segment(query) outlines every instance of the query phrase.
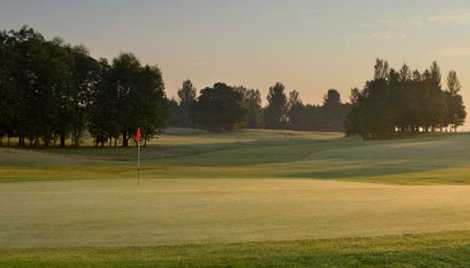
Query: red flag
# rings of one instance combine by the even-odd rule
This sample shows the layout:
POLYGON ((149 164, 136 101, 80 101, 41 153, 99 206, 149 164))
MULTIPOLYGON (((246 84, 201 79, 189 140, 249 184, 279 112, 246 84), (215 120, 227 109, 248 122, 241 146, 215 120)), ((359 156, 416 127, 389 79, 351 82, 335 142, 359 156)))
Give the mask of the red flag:
POLYGON ((140 143, 141 139, 142 139, 141 130, 139 127, 136 132, 134 137, 136 141, 136 142, 140 143))

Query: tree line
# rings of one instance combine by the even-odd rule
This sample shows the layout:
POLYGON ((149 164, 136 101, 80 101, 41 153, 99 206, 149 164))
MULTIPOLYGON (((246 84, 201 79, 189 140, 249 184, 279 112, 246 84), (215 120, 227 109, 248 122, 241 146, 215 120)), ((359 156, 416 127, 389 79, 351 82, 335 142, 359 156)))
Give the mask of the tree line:
POLYGON ((55 143, 65 147, 66 140, 70 139, 73 146, 79 146, 81 137, 85 130, 89 132, 97 145, 116 145, 118 140, 126 147, 129 143, 129 139, 137 127, 142 127, 145 140, 158 132, 164 125, 167 115, 167 106, 162 75, 159 69, 154 66, 142 65, 132 53, 122 53, 110 62, 105 59, 93 59, 84 46, 71 46, 58 38, 47 40, 33 29, 25 26, 19 30, 0 31, 0 145, 6 136, 8 144, 11 137, 17 137, 19 146, 35 146, 42 143, 45 147, 55 143))
POLYGON ((421 132, 448 131, 456 132, 458 127, 464 124, 466 116, 466 112, 462 97, 459 93, 462 88, 455 71, 448 72, 447 81, 447 86, 445 90, 441 84, 441 72, 437 63, 433 62, 431 66, 423 72, 416 70, 412 71, 408 65, 403 65, 399 71, 393 70, 385 60, 377 59, 374 69, 374 76, 372 80, 367 81, 363 89, 353 89, 351 93, 351 109, 346 118, 346 135, 360 135, 366 139, 377 139, 416 134, 421 132))
POLYGON ((79 146, 84 133, 89 132, 97 146, 128 146, 133 134, 138 127, 143 128, 143 138, 145 142, 166 126, 201 128, 213 131, 228 131, 240 128, 259 128, 316 131, 345 131, 347 135, 360 135, 367 139, 378 139, 438 130, 445 131, 454 131, 465 122, 466 112, 460 92, 461 85, 454 70, 447 75, 447 89, 442 88, 440 67, 434 62, 425 72, 413 71, 404 64, 398 72, 390 67, 386 61, 378 59, 374 68, 374 78, 366 83, 363 89, 355 89, 351 91, 350 103, 343 103, 337 90, 331 89, 326 93, 321 105, 304 104, 297 90, 289 90, 280 82, 270 87, 266 99, 266 105, 262 106, 262 97, 259 90, 219 82, 198 91, 190 80, 184 81, 178 92, 178 99, 167 99, 161 71, 155 66, 144 65, 131 53, 122 53, 110 62, 105 58, 94 59, 84 46, 72 46, 57 38, 48 40, 35 30, 26 26, 18 30, 0 31, 0 147, 5 141, 9 146, 11 137, 17 138, 19 146, 56 145, 65 146, 67 140, 71 141, 72 146, 79 146))
POLYGON ((185 80, 178 92, 178 100, 173 99, 169 100, 170 117, 168 125, 178 127, 189 127, 200 128, 215 131, 225 131, 237 128, 258 128, 304 130, 309 131, 344 131, 344 120, 349 110, 349 105, 341 103, 340 95, 337 90, 332 89, 326 94, 322 105, 303 104, 298 91, 294 90, 288 92, 282 83, 277 83, 269 88, 269 92, 266 97, 267 105, 263 108, 261 94, 258 89, 251 89, 240 86, 231 86, 220 82, 200 90, 198 96, 198 91, 190 80, 185 80))

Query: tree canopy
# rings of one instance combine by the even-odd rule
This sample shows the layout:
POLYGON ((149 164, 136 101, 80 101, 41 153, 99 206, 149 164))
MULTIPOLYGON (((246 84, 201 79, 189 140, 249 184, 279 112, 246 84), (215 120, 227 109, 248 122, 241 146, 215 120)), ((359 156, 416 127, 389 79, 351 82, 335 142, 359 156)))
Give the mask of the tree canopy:
POLYGON ((167 114, 163 79, 160 70, 153 66, 143 66, 132 53, 124 53, 115 58, 111 66, 105 59, 97 60, 91 57, 84 46, 73 46, 66 44, 60 39, 47 40, 33 29, 25 26, 19 30, 0 31, 0 138, 18 137, 18 146, 25 146, 25 140, 29 141, 30 147, 41 143, 47 147, 58 140, 63 147, 66 139, 70 139, 73 146, 79 146, 83 131, 88 130, 97 143, 103 144, 122 135, 122 145, 127 146, 129 138, 138 126, 143 128, 144 137, 149 138, 165 125, 167 114))
POLYGON ((346 126, 348 135, 361 135, 367 139, 385 138, 403 135, 415 134, 421 132, 431 132, 437 129, 456 131, 457 127, 462 125, 466 117, 466 113, 462 98, 458 93, 461 87, 455 71, 449 73, 447 81, 447 89, 443 89, 441 83, 441 70, 435 61, 428 69, 421 73, 417 70, 412 72, 407 65, 403 65, 399 72, 389 68, 386 61, 378 59, 374 69, 374 78, 366 83, 365 87, 361 90, 353 89, 351 93, 351 110, 347 117, 346 126))
POLYGON ((244 105, 242 92, 233 87, 227 85, 227 84, 218 82, 212 86, 214 87, 207 87, 201 90, 198 100, 195 106, 196 121, 199 126, 206 129, 219 131, 220 130, 231 130, 243 122, 247 113, 247 109, 244 105))

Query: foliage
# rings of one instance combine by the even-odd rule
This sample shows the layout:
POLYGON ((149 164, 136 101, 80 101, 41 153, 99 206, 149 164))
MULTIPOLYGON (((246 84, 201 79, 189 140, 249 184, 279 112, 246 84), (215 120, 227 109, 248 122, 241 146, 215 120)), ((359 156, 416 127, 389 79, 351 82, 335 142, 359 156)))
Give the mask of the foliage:
POLYGON ((242 87, 236 88, 242 94, 243 98, 243 104, 247 111, 247 113, 245 122, 244 127, 255 129, 253 128, 260 128, 263 126, 262 117, 261 94, 259 90, 255 89, 249 89, 242 87))
POLYGON ((462 125, 466 116, 465 108, 461 97, 458 93, 461 87, 455 72, 449 72, 447 91, 442 89, 440 68, 435 61, 429 68, 422 73, 416 70, 412 74, 408 65, 404 65, 399 72, 389 68, 386 61, 378 59, 375 66, 374 79, 367 82, 363 90, 353 89, 351 93, 351 110, 347 117, 346 127, 348 135, 360 135, 367 139, 374 139, 415 134, 421 132, 433 132, 437 129, 443 131, 447 129, 456 131, 457 127, 462 125))
MULTIPOLYGON (((267 97, 268 103, 267 107, 262 107, 261 98, 261 92, 257 89, 250 89, 243 86, 231 87, 242 95, 242 100, 243 106, 246 111, 246 116, 236 124, 228 129, 235 127, 240 128, 252 128, 284 129, 318 131, 344 131, 344 125, 345 117, 349 110, 350 105, 341 103, 340 96, 337 90, 331 89, 325 97, 323 105, 318 105, 303 104, 298 91, 290 91, 288 100, 284 92, 285 88, 283 84, 279 83, 270 88, 270 92, 267 97)), ((168 122, 168 126, 181 127, 200 127, 208 129, 214 129, 203 123, 198 125, 194 122, 196 115, 195 107, 199 107, 199 110, 206 109, 207 111, 214 108, 216 104, 208 102, 202 103, 196 97, 195 89, 190 80, 183 81, 183 87, 178 91, 179 101, 173 100, 168 101, 170 112, 170 116, 168 122), (203 107, 206 105, 211 105, 214 107, 203 107)), ((237 111, 238 102, 232 102, 232 104, 224 103, 224 105, 217 104, 222 109, 222 105, 225 110, 220 110, 227 114, 229 108, 237 111), (235 107, 224 107, 227 105, 235 105, 235 107)), ((211 118, 201 118, 202 114, 200 112, 198 120, 208 122, 211 118)), ((218 113, 205 113, 209 117, 214 116, 218 113)), ((220 99, 213 99, 214 102, 221 101, 220 99)), ((228 126, 232 123, 227 122, 228 126)), ((225 120, 221 118, 216 120, 225 120)))
POLYGON ((264 111, 264 118, 266 127, 272 129, 280 129, 284 128, 287 124, 287 108, 288 102, 287 98, 285 94, 285 86, 278 82, 273 86, 269 88, 269 92, 267 97, 268 105, 264 111))
POLYGON ((49 41, 33 29, 25 26, 17 31, 0 32, 0 140, 7 136, 7 142, 13 137, 19 137, 18 146, 25 146, 25 141, 29 140, 30 146, 36 146, 42 141, 46 147, 60 139, 60 145, 65 146, 66 139, 70 138, 73 146, 79 146, 81 136, 88 129, 98 145, 122 135, 123 146, 127 146, 131 133, 138 127, 142 127, 146 141, 163 127, 167 116, 164 86, 160 70, 156 67, 142 66, 135 56, 129 53, 120 55, 110 67, 106 60, 98 61, 91 57, 85 47, 68 45, 58 38, 49 41))
POLYGON ((212 87, 208 87, 202 90, 201 91, 197 102, 195 108, 196 123, 201 127, 205 129, 218 131, 223 130, 231 130, 244 121, 247 111, 247 110, 243 102, 243 94, 234 88, 224 83, 217 83, 212 87))

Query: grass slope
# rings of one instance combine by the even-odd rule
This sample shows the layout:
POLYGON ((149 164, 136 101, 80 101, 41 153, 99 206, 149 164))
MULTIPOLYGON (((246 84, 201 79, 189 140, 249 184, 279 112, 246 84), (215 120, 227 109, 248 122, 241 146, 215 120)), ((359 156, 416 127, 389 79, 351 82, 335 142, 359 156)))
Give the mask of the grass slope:
MULTIPOLYGON (((407 139, 388 141, 364 141, 354 138, 341 138, 341 134, 258 130, 247 130, 224 134, 214 134, 203 132, 172 131, 153 141, 150 145, 143 149, 144 169, 141 173, 143 178, 301 178, 373 182, 397 184, 469 184, 470 177, 470 135, 430 135, 407 139)), ((20 150, 0 148, 0 181, 56 180, 73 179, 114 179, 135 177, 136 148, 101 148, 85 147, 76 149, 64 149, 20 150)))

